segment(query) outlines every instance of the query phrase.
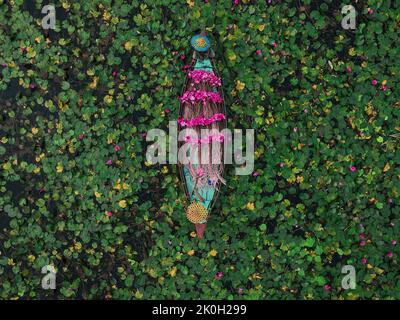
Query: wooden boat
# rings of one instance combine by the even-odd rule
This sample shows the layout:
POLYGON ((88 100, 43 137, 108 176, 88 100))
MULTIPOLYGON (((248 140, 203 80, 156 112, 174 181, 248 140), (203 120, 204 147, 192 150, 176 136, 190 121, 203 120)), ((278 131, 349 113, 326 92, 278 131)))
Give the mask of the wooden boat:
POLYGON ((192 161, 187 164, 183 164, 178 159, 178 166, 182 184, 187 200, 190 204, 186 209, 187 218, 194 224, 199 238, 203 237, 207 221, 220 193, 221 184, 224 183, 223 138, 221 134, 212 134, 218 130, 220 133, 227 127, 226 110, 221 79, 215 66, 214 54, 209 45, 209 41, 204 32, 192 38, 191 43, 194 50, 193 55, 193 61, 188 71, 182 91, 178 122, 181 130, 192 128, 195 134, 204 129, 209 129, 211 133, 204 138, 194 139, 190 135, 186 136, 186 140, 178 142, 179 150, 187 143, 195 145, 196 150, 189 151, 192 155, 192 161), (205 158, 199 150, 203 143, 209 143, 210 153, 205 158), (220 163, 215 165, 213 161, 219 159, 220 163), (203 164, 202 161, 210 160, 208 164, 203 164))

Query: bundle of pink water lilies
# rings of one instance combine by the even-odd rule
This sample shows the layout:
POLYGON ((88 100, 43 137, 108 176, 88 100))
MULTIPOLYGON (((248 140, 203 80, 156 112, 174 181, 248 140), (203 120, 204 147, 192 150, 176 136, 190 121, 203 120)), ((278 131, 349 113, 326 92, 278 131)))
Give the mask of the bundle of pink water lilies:
POLYGON ((215 122, 221 121, 225 119, 225 115, 222 113, 217 113, 212 116, 208 118, 206 118, 203 116, 196 117, 189 120, 186 120, 182 118, 178 118, 178 124, 179 124, 184 127, 184 126, 188 127, 197 126, 202 125, 200 126, 205 126, 211 124, 215 122))
POLYGON ((213 73, 202 70, 191 70, 193 71, 189 71, 188 75, 190 79, 191 79, 197 84, 202 83, 206 83, 210 85, 210 86, 217 87, 221 86, 221 79, 213 73))
POLYGON ((198 90, 194 90, 192 91, 188 91, 184 92, 184 93, 180 99, 183 103, 187 102, 188 103, 195 104, 202 101, 204 106, 208 101, 214 103, 214 104, 218 103, 222 103, 222 99, 219 93, 217 92, 213 92, 198 90))

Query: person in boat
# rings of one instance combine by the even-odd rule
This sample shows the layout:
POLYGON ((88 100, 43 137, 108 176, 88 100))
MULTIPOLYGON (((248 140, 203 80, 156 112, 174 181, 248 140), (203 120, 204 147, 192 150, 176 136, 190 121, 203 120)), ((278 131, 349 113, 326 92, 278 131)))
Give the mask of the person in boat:
POLYGON ((184 183, 191 202, 187 212, 189 220, 197 225, 206 223, 210 211, 217 194, 220 183, 226 183, 222 177, 223 171, 223 142, 224 138, 221 132, 225 125, 225 118, 221 87, 221 79, 216 75, 215 68, 212 61, 215 55, 205 34, 201 33, 191 38, 191 44, 194 49, 193 56, 194 63, 193 67, 188 73, 188 81, 184 92, 181 98, 182 108, 182 117, 177 121, 184 129, 190 129, 194 136, 188 135, 186 142, 194 144, 190 149, 190 160, 188 164, 183 166, 184 183), (204 144, 208 144, 208 152, 204 153, 203 148, 204 144))

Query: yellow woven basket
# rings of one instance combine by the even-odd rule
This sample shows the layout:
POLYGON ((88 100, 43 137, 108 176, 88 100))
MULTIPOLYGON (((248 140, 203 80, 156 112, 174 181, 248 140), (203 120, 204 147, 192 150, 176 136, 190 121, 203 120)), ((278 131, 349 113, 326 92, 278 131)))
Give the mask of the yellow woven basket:
POLYGON ((189 206, 186 213, 187 217, 189 221, 195 224, 200 224, 205 223, 207 222, 208 212, 206 208, 200 202, 194 201, 189 206))

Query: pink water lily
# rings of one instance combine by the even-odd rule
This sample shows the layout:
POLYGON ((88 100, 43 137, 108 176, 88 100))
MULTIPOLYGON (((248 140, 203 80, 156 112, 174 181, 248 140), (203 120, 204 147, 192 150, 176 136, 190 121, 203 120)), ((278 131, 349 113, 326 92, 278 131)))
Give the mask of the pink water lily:
POLYGON ((213 92, 198 90, 194 90, 196 91, 188 91, 184 92, 184 93, 180 99, 182 103, 187 102, 188 102, 192 104, 197 102, 201 102, 205 103, 207 100, 212 102, 213 103, 222 103, 222 99, 219 93, 217 92, 213 92))
POLYGON ((183 72, 185 73, 189 70, 187 69, 190 69, 190 65, 187 65, 187 64, 183 66, 182 71, 183 72))
POLYGON ((222 272, 219 272, 215 274, 215 278, 216 280, 220 280, 222 278, 223 274, 222 272))
POLYGON ((200 167, 196 169, 196 173, 198 176, 202 176, 204 174, 204 170, 200 167))

